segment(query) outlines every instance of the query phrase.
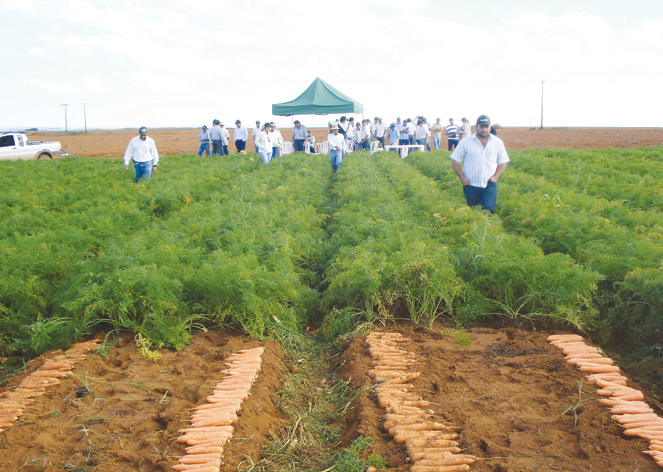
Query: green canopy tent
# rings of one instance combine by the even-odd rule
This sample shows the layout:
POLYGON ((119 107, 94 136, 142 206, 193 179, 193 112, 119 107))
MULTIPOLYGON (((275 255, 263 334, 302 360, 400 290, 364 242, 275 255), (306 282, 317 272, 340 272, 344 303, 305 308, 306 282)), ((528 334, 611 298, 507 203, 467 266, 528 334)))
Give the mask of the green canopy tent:
POLYGON ((320 78, 316 78, 306 90, 298 97, 291 101, 272 105, 272 115, 290 116, 298 114, 315 114, 322 115, 338 113, 363 113, 363 105, 345 95, 320 78))

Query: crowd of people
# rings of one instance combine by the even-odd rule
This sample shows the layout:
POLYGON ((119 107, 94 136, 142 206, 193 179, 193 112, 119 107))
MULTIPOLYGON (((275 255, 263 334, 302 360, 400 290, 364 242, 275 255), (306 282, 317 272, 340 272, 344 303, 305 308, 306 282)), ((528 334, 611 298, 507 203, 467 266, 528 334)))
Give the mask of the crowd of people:
MULTIPOLYGON (((347 154, 352 151, 372 150, 375 142, 378 149, 390 149, 397 153, 400 146, 415 146, 422 150, 440 149, 444 132, 447 139, 448 150, 452 152, 451 157, 453 169, 461 181, 468 206, 479 206, 493 213, 497 197, 497 181, 504 171, 509 160, 504 144, 496 135, 495 129, 486 115, 480 115, 476 123, 476 132, 472 134, 471 125, 464 116, 461 120, 461 126, 456 125, 453 118, 449 118, 449 124, 444 126, 439 117, 430 127, 425 117, 419 116, 413 120, 409 118, 403 120, 399 117, 387 128, 380 116, 355 123, 353 117, 348 118, 343 116, 338 120, 329 123, 327 142, 332 170, 336 172, 347 154), (433 148, 429 145, 432 136, 433 148)), ((159 158, 155 142, 147 136, 147 128, 141 127, 138 135, 130 141, 124 156, 124 166, 127 171, 133 159, 137 182, 141 178, 149 179, 157 167, 159 158)), ((252 132, 255 151, 265 164, 279 157, 282 147, 286 144, 280 131, 272 121, 262 124, 257 120, 252 132)), ((205 125, 200 132, 198 156, 229 155, 230 133, 217 118, 210 129, 205 125)), ((315 139, 300 121, 295 120, 292 132, 293 151, 315 153, 315 139)), ((236 120, 233 138, 237 152, 244 155, 249 133, 240 120, 236 120)))

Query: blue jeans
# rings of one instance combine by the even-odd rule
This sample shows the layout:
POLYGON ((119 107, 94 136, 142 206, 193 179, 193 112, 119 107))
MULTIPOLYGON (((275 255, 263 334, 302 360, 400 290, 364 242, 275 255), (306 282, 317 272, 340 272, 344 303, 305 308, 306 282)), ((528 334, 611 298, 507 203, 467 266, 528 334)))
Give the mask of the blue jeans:
POLYGON ((414 135, 408 135, 409 137, 409 145, 413 145, 415 144, 415 140, 414 135))
POLYGON ((137 181, 142 178, 148 180, 151 178, 152 168, 153 166, 152 161, 140 162, 134 162, 134 168, 135 172, 136 180, 137 181))
POLYGON ((210 143, 208 142, 204 142, 206 143, 201 143, 199 148, 198 155, 200 158, 204 152, 209 156, 210 154, 210 143))
POLYGON ((458 144, 459 140, 455 138, 452 138, 448 139, 448 150, 450 151, 456 148, 458 144))
POLYGON ((272 157, 272 153, 270 152, 268 153, 262 152, 257 153, 259 154, 261 159, 264 164, 268 164, 270 161, 272 157))
POLYGON ((434 148, 437 150, 439 150, 440 146, 441 138, 437 137, 434 136, 434 148))
POLYGON ((486 188, 472 186, 468 185, 463 187, 463 191, 466 199, 467 204, 471 207, 481 205, 482 209, 487 210, 491 213, 494 213, 497 197, 497 183, 489 180, 486 188))
POLYGON ((342 161, 342 150, 330 150, 330 159, 333 170, 335 172, 337 171, 342 161))
POLYGON ((245 140, 236 140, 235 143, 238 153, 245 150, 246 142, 245 140))
POLYGON ((279 147, 275 146, 276 147, 272 147, 271 159, 274 159, 279 157, 279 147))
POLYGON ((304 152, 304 146, 305 140, 303 139, 298 139, 294 140, 294 151, 297 152, 304 152))
POLYGON ((258 147, 257 145, 254 145, 255 153, 258 153, 259 152, 258 147))
POLYGON ((367 139, 361 142, 361 148, 364 150, 370 150, 371 146, 370 140, 368 139, 367 139))
POLYGON ((222 140, 213 140, 212 143, 212 155, 223 155, 223 144, 222 140))

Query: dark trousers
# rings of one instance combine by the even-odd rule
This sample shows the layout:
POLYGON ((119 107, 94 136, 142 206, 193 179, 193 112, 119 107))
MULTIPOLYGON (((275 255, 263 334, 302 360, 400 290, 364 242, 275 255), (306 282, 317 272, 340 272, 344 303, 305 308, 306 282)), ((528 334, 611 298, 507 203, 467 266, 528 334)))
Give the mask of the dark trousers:
POLYGON ((454 139, 448 139, 448 150, 450 151, 456 148, 459 142, 460 141, 456 138, 452 138, 454 139))
POLYGON ((298 139, 294 140, 294 151, 297 152, 304 152, 304 146, 305 140, 303 139, 298 139))
POLYGON ((222 146, 222 150, 221 155, 223 155, 228 156, 229 154, 228 145, 226 144, 222 146))
POLYGON ((495 209, 497 196, 497 183, 489 180, 486 188, 472 186, 468 185, 463 187, 463 190, 468 206, 474 206, 481 205, 482 209, 487 210, 491 213, 493 213, 495 209))
POLYGON ((246 142, 245 140, 236 140, 235 143, 237 151, 240 152, 245 150, 246 142))
POLYGON ((212 155, 223 155, 223 144, 222 140, 213 140, 212 143, 212 155))

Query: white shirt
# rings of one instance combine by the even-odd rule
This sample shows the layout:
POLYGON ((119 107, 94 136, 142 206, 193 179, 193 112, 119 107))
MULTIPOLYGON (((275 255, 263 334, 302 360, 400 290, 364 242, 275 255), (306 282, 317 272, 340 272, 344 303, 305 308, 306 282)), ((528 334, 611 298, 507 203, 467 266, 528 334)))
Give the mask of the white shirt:
POLYGON ((464 176, 470 181, 470 185, 477 187, 485 188, 490 177, 494 175, 498 165, 509 162, 509 158, 502 140, 490 133, 485 149, 475 133, 468 138, 461 140, 456 148, 450 156, 452 160, 460 163, 464 162, 463 169, 464 176))
POLYGON ((355 125, 351 125, 349 121, 348 122, 348 127, 346 131, 346 135, 348 139, 352 139, 354 137, 355 131, 355 125))
POLYGON ((129 143, 124 156, 124 164, 128 165, 132 159, 136 162, 145 162, 152 161, 154 167, 158 165, 159 157, 155 143, 155 141, 146 135, 145 140, 141 140, 139 136, 135 136, 129 143))
POLYGON ((264 131, 261 131, 257 138, 256 143, 259 152, 267 153, 271 153, 274 146, 275 148, 275 144, 273 140, 273 133, 269 133, 264 131))
POLYGON ((245 142, 248 138, 248 130, 243 126, 239 126, 241 127, 236 127, 234 130, 234 139, 235 141, 240 140, 244 140, 245 142))
POLYGON ((380 122, 379 121, 376 125, 375 123, 375 136, 379 138, 384 137, 386 128, 384 124, 380 122))
POLYGON ((412 122, 408 122, 407 124, 408 134, 413 135, 414 135, 416 131, 416 127, 412 122))
POLYGON ((335 135, 333 133, 329 133, 327 140, 329 145, 329 151, 336 150, 337 146, 343 152, 347 152, 347 142, 343 135, 339 133, 335 135))
POLYGON ((228 145, 228 144, 230 137, 229 131, 225 128, 221 128, 222 137, 223 145, 228 145))
POLYGON ((465 123, 461 126, 460 133, 460 139, 463 139, 469 137, 471 133, 471 125, 467 122, 463 122, 465 123))
POLYGON ((270 134, 271 139, 274 147, 280 147, 284 140, 279 130, 278 129, 274 129, 270 134))
POLYGON ((370 138, 371 134, 371 130, 370 123, 367 123, 362 129, 362 133, 361 135, 362 141, 366 138, 370 138))
POLYGON ((416 129, 415 138, 418 139, 423 139, 429 137, 429 133, 428 126, 424 123, 420 125, 417 125, 416 129))
POLYGON ((252 135, 255 141, 261 130, 259 126, 253 128, 252 135))

